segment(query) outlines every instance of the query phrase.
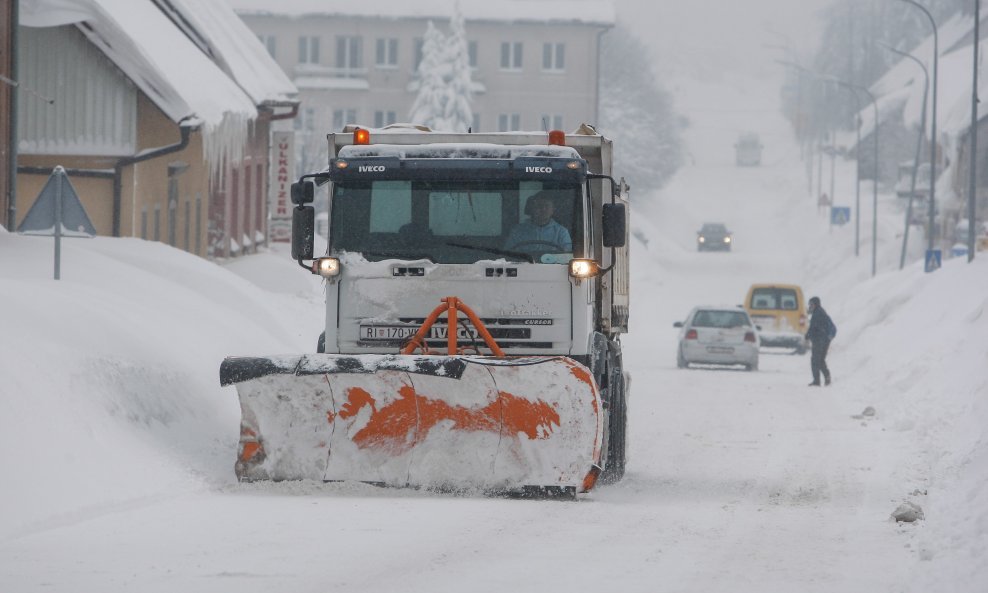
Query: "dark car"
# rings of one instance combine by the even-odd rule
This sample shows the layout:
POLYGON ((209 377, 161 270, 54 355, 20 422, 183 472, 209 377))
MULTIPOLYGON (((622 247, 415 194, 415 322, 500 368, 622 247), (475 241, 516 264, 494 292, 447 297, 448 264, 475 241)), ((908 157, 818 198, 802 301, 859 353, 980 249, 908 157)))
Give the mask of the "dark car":
POLYGON ((730 251, 733 241, 732 234, 723 223, 705 223, 697 233, 697 247, 698 251, 714 250, 721 250, 730 251))

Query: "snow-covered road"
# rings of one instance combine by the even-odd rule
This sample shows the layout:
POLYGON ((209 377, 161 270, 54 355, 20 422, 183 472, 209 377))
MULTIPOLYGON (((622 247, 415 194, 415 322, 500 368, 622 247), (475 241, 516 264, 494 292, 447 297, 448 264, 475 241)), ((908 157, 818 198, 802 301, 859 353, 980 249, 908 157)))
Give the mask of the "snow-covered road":
MULTIPOLYGON (((701 103, 706 91, 693 93, 691 139, 695 158, 659 196, 635 196, 632 332, 623 342, 632 382, 628 473, 624 481, 571 502, 467 497, 357 485, 298 483, 240 485, 232 475, 238 415, 234 391, 214 385, 218 361, 226 354, 312 347, 322 313, 315 289, 301 282, 295 264, 263 255, 237 261, 228 268, 275 293, 248 286, 229 273, 210 284, 208 264, 154 243, 102 240, 67 245, 62 284, 55 291, 46 276, 51 252, 35 240, 0 234, 9 279, 0 296, 12 300, 22 317, 3 311, 0 325, 21 332, 22 344, 3 347, 4 405, 17 414, 0 421, 6 488, 0 496, 0 590, 15 592, 303 592, 344 591, 461 593, 516 591, 729 592, 733 593, 902 591, 917 560, 914 526, 889 521, 893 508, 932 481, 928 432, 918 435, 880 404, 894 402, 903 386, 880 374, 895 366, 895 345, 887 341, 865 354, 853 345, 876 323, 896 337, 895 309, 908 301, 907 293, 883 302, 882 311, 864 314, 848 292, 867 277, 867 250, 850 260, 851 228, 830 230, 806 191, 805 168, 782 120, 770 110, 715 110, 701 103), (739 304, 750 282, 793 281, 821 297, 842 330, 830 358, 836 382, 828 389, 810 389, 808 357, 784 354, 764 355, 760 371, 675 368, 675 322, 695 304, 739 304), (754 170, 733 167, 731 147, 738 131, 756 125, 767 147, 766 165, 754 170), (695 253, 694 231, 705 221, 725 222, 736 234, 732 253, 695 253), (45 330, 65 326, 59 310, 71 300, 78 329, 36 335, 44 310, 57 317, 45 330), (169 321, 168 307, 210 310, 194 330, 169 321), (82 264, 123 298, 103 308, 107 296, 73 273, 82 264), (123 317, 119 332, 104 341, 72 337, 123 317), (152 257, 158 264, 127 284, 117 279, 120 265, 138 265, 152 257), (877 417, 855 417, 869 404, 880 405, 877 417), (173 287, 199 282, 193 293, 173 287), (180 347, 182 332, 196 336, 180 347), (158 339, 175 331, 174 343, 158 339)), ((886 271, 898 253, 893 233, 878 243, 886 271)), ((919 281, 886 280, 887 290, 913 290, 919 281)), ((848 172, 841 170, 842 195, 847 195, 848 172)))

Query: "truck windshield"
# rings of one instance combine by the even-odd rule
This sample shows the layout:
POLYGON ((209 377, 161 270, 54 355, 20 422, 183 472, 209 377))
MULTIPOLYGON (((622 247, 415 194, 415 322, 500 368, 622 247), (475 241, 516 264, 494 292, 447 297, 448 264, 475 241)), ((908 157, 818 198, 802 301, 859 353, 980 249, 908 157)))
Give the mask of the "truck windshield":
POLYGON ((583 191, 579 184, 522 180, 485 181, 381 180, 334 183, 330 221, 330 253, 358 252, 372 262, 387 259, 428 259, 436 263, 467 264, 482 260, 500 259, 550 264, 564 264, 583 253, 583 191))

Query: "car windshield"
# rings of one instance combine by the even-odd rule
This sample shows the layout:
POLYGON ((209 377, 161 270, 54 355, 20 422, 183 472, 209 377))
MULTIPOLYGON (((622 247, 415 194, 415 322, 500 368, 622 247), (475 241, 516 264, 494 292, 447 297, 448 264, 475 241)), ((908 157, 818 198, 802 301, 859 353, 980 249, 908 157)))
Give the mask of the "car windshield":
POLYGON ((724 225, 720 224, 704 224, 701 230, 702 233, 726 233, 726 229, 724 225))
POLYGON ((795 290, 782 288, 758 288, 753 291, 750 304, 749 305, 752 310, 798 310, 798 303, 795 290))
POLYGON ((582 257, 583 247, 582 185, 522 180, 486 181, 378 180, 334 183, 330 220, 330 253, 358 252, 371 261, 386 259, 428 259, 436 263, 470 264, 477 261, 502 258, 512 261, 565 264, 573 257, 582 257))
POLYGON ((701 310, 696 313, 691 324, 694 327, 723 328, 749 327, 751 324, 748 317, 744 312, 738 311, 710 310, 701 310))

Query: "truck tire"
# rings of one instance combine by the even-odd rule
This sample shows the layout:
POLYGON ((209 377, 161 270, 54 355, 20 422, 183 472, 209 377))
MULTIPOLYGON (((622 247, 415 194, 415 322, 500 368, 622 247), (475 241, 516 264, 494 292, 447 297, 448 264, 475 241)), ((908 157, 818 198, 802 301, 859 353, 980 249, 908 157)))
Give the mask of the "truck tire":
POLYGON ((607 452, 602 473, 600 479, 602 484, 613 484, 618 482, 624 477, 626 462, 627 425, 627 404, 629 389, 629 381, 624 372, 620 342, 614 341, 609 341, 607 351, 606 382, 606 396, 608 403, 609 414, 607 442, 607 452))
POLYGON ((626 462, 627 413, 626 394, 622 380, 611 385, 614 391, 611 395, 611 402, 608 429, 609 433, 607 457, 600 478, 601 484, 613 484, 618 482, 624 477, 626 462))

